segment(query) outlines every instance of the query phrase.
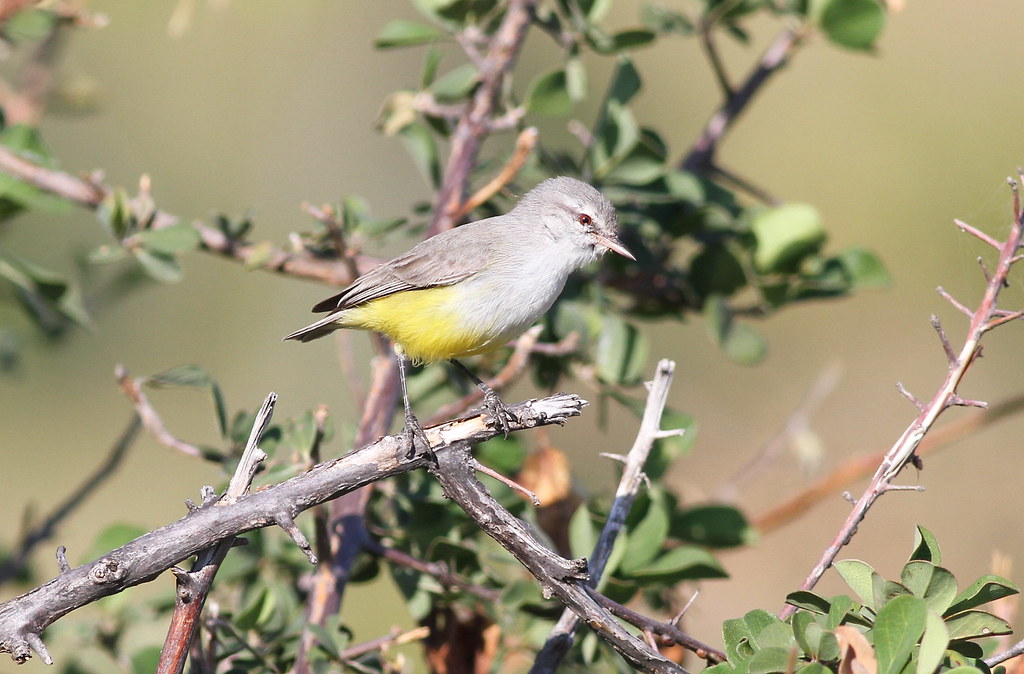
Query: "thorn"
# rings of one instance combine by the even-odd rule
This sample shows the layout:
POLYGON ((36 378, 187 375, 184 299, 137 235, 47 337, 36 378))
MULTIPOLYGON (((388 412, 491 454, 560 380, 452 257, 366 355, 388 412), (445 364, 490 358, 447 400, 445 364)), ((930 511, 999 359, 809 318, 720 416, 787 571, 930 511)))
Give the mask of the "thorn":
POLYGON ((896 385, 897 390, 905 397, 909 400, 922 412, 925 410, 925 405, 920 401, 910 392, 906 389, 902 382, 897 382, 896 385))
POLYGON ((542 504, 536 494, 522 485, 481 463, 474 459, 474 469, 497 480, 511 489, 520 493, 527 497, 535 506, 541 506, 542 504))
POLYGON ((685 435, 687 429, 677 428, 679 429, 658 430, 654 435, 655 439, 662 439, 672 437, 679 437, 685 435))
POLYGON ((314 565, 318 563, 317 557, 311 548, 309 541, 299 529, 290 514, 282 511, 274 515, 274 519, 277 525, 281 527, 292 539, 295 544, 303 551, 310 563, 314 565))
POLYGON ((1006 323, 1015 320, 1024 316, 1024 310, 1013 312, 999 310, 997 310, 992 313, 999 316, 997 319, 989 321, 983 328, 987 331, 1006 323))
POLYGON ((987 283, 991 283, 991 276, 988 270, 983 258, 978 255, 977 260, 987 283))
POLYGON ((957 395, 953 395, 948 404, 956 406, 977 407, 987 409, 988 407, 988 403, 984 401, 968 399, 963 398, 957 395))
POLYGON ((931 324, 938 334, 942 343, 945 352, 947 357, 949 369, 953 369, 959 365, 959 360, 946 336, 939 320, 937 316, 933 314, 930 319, 931 324))
POLYGON ((670 624, 677 627, 679 622, 700 594, 700 590, 699 589, 694 592, 690 598, 678 613, 671 619, 670 624))
POLYGON ((66 558, 66 546, 59 546, 56 550, 56 557, 58 568, 61 575, 70 571, 71 571, 71 567, 66 558))
POLYGON ((217 500, 217 496, 216 492, 213 487, 209 485, 205 485, 200 489, 200 493, 202 500, 203 505, 207 505, 216 500, 217 500))
MULTIPOLYGON (((969 309, 954 298, 941 286, 937 287, 938 293, 960 311, 969 317, 973 317, 973 313, 969 309)), ((984 270, 985 272, 986 278, 988 278, 987 270, 984 270)), ((983 270, 985 266, 982 262, 983 270)), ((982 261, 980 257, 978 261, 982 261)))
POLYGON ((195 502, 190 499, 185 499, 185 504, 187 509, 189 513, 193 513, 199 510, 200 508, 195 502))
POLYGON ((972 235, 991 246, 997 250, 1001 250, 1002 244, 976 228, 956 218, 953 222, 963 231, 972 235))
POLYGON ((24 637, 30 646, 40 657, 43 662, 48 665, 52 665, 53 661, 46 647, 41 638, 38 634, 30 632, 24 637))
POLYGON ((913 491, 922 492, 927 489, 922 485, 890 485, 885 488, 885 491, 913 491))
POLYGON ((613 453, 602 452, 598 454, 600 457, 605 458, 624 464, 627 462, 627 458, 625 455, 613 453))
POLYGON ((845 491, 842 493, 842 497, 846 500, 851 503, 856 504, 856 500, 849 491, 845 491))

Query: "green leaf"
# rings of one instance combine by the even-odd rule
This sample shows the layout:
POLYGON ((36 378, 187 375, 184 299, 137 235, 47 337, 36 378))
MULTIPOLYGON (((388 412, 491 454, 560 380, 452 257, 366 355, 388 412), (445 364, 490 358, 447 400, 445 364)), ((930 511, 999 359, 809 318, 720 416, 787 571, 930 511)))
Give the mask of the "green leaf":
POLYGON ((628 575, 650 563, 662 548, 669 530, 669 517, 662 499, 652 499, 645 515, 637 524, 628 529, 629 543, 617 568, 628 575))
POLYGON ((578 102, 586 98, 588 88, 587 85, 587 71, 581 59, 573 57, 569 59, 566 64, 565 74, 566 78, 566 90, 571 101, 578 102))
POLYGON ((153 387, 180 387, 207 388, 213 381, 210 375, 203 367, 196 365, 185 365, 175 367, 154 375, 149 376, 144 379, 145 383, 153 387))
POLYGON ((866 606, 873 608, 877 608, 875 604, 875 580, 878 576, 871 566, 859 560, 852 559, 835 562, 834 568, 866 606))
POLYGON ((686 15, 673 9, 657 5, 644 5, 642 12, 643 23, 650 29, 663 34, 673 33, 685 36, 691 35, 695 30, 694 24, 686 15))
POLYGON ((375 46, 380 49, 414 46, 431 42, 444 37, 444 33, 436 28, 414 21, 402 19, 392 21, 385 25, 375 42, 375 46))
POLYGON ((147 530, 135 525, 124 523, 116 523, 104 528, 96 538, 83 558, 83 562, 101 557, 114 550, 146 534, 147 530))
POLYGON ((656 35, 653 31, 642 29, 631 29, 615 33, 612 38, 612 50, 618 52, 629 50, 650 45, 655 40, 656 35))
POLYGON ((439 102, 452 102, 461 100, 470 93, 479 81, 479 71, 471 64, 465 64, 450 71, 434 82, 430 89, 439 102))
POLYGON ((772 674, 792 671, 794 656, 792 649, 780 647, 769 647, 757 650, 747 663, 748 671, 752 674, 772 674))
POLYGON ((1006 635, 1012 632, 1010 625, 1004 620, 984 611, 971 610, 960 612, 945 620, 951 640, 973 639, 985 637, 1006 635))
POLYGON ((633 325, 617 315, 608 313, 602 316, 601 328, 596 346, 594 359, 598 375, 604 382, 621 385, 634 385, 641 381, 648 357, 648 343, 645 335, 633 325))
POLYGON ((849 278, 853 286, 859 288, 884 288, 890 284, 891 279, 887 269, 879 257, 869 250, 859 247, 854 247, 839 254, 836 258, 849 278))
POLYGON ((157 646, 149 646, 141 649, 132 654, 131 659, 131 670, 132 674, 150 674, 157 670, 157 666, 160 660, 161 651, 161 647, 157 646))
POLYGON ((949 632, 941 617, 933 611, 929 611, 926 620, 926 627, 922 637, 916 663, 916 674, 934 674, 943 660, 949 641, 949 632))
POLYGON ((566 71, 559 69, 541 75, 534 79, 527 92, 525 102, 525 109, 530 112, 552 116, 563 116, 568 114, 572 108, 573 101, 570 95, 566 71))
POLYGON ((684 509, 672 522, 672 536, 701 545, 718 548, 734 547, 751 543, 756 536, 742 513, 736 507, 720 504, 710 504, 684 509))
POLYGON ((669 550, 644 567, 631 572, 630 577, 645 581, 676 582, 686 579, 711 578, 723 578, 728 576, 717 560, 705 550, 696 546, 681 546, 669 550))
POLYGON ((81 294, 77 286, 58 273, 45 268, 12 253, 0 251, 0 279, 5 279, 21 291, 18 297, 27 312, 45 333, 51 335, 59 334, 65 326, 60 318, 68 319, 87 329, 94 328, 92 321, 85 308, 81 294))
POLYGON ((190 223, 179 223, 158 229, 145 230, 139 233, 138 237, 144 247, 151 252, 167 255, 173 255, 182 251, 193 250, 199 247, 201 241, 199 233, 190 223))
POLYGON ((755 267, 762 272, 793 271, 804 257, 818 250, 826 238, 826 234, 817 211, 814 207, 806 204, 792 203, 760 211, 752 218, 751 229, 758 244, 753 256, 755 267))
POLYGON ((508 475, 516 473, 521 469, 526 456, 527 450, 517 437, 513 436, 505 438, 499 436, 476 446, 475 451, 476 458, 482 463, 502 474, 508 475))
POLYGON ((641 77, 632 60, 622 57, 619 61, 609 89, 608 100, 615 102, 624 107, 639 91, 642 85, 641 77))
POLYGON ((874 643, 878 664, 878 674, 899 674, 909 659, 915 645, 925 631, 928 609, 924 600, 907 595, 895 598, 880 609, 876 618, 873 631, 874 643))
POLYGON ((132 252, 136 259, 151 278, 166 283, 171 283, 180 281, 182 277, 182 269, 174 256, 144 249, 137 249, 132 252))
POLYGON ((876 0, 830 0, 821 15, 820 24, 822 30, 829 39, 836 44, 854 50, 872 50, 884 27, 886 18, 883 6, 876 0))
POLYGON ((409 124, 402 128, 398 133, 419 171, 428 181, 431 186, 436 187, 440 184, 440 166, 437 146, 435 137, 423 123, 418 121, 409 124))
POLYGON ((743 618, 727 620, 723 623, 723 638, 728 659, 731 664, 745 667, 746 662, 753 656, 758 645, 757 636, 770 625, 782 623, 777 617, 761 609, 756 609, 747 613, 743 618))
POLYGON ((274 602, 268 587, 262 587, 250 600, 234 618, 233 622, 235 626, 242 630, 248 630, 253 629, 263 622, 260 618, 266 616, 268 610, 267 606, 272 606, 274 602))
POLYGON ((789 593, 786 597, 786 603, 813 613, 823 614, 828 614, 832 605, 829 600, 812 592, 802 590, 789 593))
POLYGON ((927 529, 919 525, 915 529, 915 541, 914 548, 909 559, 914 560, 928 561, 937 565, 941 564, 941 551, 938 543, 933 534, 927 529))
POLYGON ((593 551, 599 535, 599 529, 593 520, 592 514, 585 505, 580 505, 570 520, 568 531, 570 549, 574 557, 588 557, 593 551))
POLYGON ((714 294, 728 296, 747 286, 747 279, 741 262, 733 250, 723 244, 709 244, 692 261, 690 265, 690 279, 699 294, 705 296, 714 294))
POLYGON ((969 587, 956 596, 952 603, 944 613, 944 617, 953 615, 962 611, 975 608, 1004 597, 1016 594, 1020 591, 1010 582, 998 576, 992 575, 986 575, 976 581, 969 587))
POLYGON ((724 298, 719 295, 711 295, 705 301, 705 313, 706 323, 710 336, 733 362, 746 365, 756 364, 762 360, 767 351, 767 345, 763 338, 750 326, 735 321, 733 311, 724 298))
POLYGON ((901 583, 915 596, 926 600, 928 607, 940 615, 949 607, 957 594, 957 586, 955 577, 946 569, 924 561, 911 561, 904 566, 901 572, 901 583))

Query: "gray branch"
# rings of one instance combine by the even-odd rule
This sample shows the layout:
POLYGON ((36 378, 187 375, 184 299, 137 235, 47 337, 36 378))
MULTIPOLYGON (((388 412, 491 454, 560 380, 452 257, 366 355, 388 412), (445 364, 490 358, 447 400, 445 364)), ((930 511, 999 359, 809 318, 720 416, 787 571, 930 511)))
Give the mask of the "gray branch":
MULTIPOLYGON (((17 663, 24 663, 34 649, 45 660, 49 659, 40 637, 44 629, 62 616, 101 598, 154 579, 177 564, 218 543, 256 529, 278 525, 296 517, 299 513, 370 483, 428 465, 425 456, 406 461, 405 450, 400 436, 388 436, 333 461, 317 465, 305 474, 240 497, 230 505, 217 498, 206 499, 179 520, 148 533, 88 564, 61 572, 56 578, 22 595, 0 604, 0 653, 8 652, 17 663)), ((519 421, 512 430, 565 422, 569 417, 578 416, 586 401, 574 395, 561 394, 512 406, 519 421)), ((428 428, 426 432, 439 461, 449 454, 451 445, 459 444, 461 454, 466 447, 494 437, 497 433, 487 425, 483 414, 428 428)))

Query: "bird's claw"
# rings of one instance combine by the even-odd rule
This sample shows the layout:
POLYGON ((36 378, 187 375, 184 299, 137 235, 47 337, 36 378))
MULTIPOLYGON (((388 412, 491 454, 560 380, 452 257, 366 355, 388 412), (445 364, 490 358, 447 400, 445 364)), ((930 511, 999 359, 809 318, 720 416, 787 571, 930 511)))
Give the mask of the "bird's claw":
POLYGON ((493 390, 485 393, 483 401, 483 408, 487 413, 491 419, 494 428, 501 431, 506 439, 507 439, 512 429, 512 424, 520 422, 517 415, 504 403, 493 390))

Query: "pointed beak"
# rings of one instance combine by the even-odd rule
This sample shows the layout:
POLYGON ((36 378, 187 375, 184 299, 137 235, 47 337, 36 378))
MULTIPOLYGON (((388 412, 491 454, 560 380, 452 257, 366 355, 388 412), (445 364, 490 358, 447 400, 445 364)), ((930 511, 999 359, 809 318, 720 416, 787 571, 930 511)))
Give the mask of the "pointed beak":
POLYGON ((614 252, 619 254, 633 261, 637 261, 632 253, 613 235, 609 236, 595 233, 595 236, 599 244, 614 252))

